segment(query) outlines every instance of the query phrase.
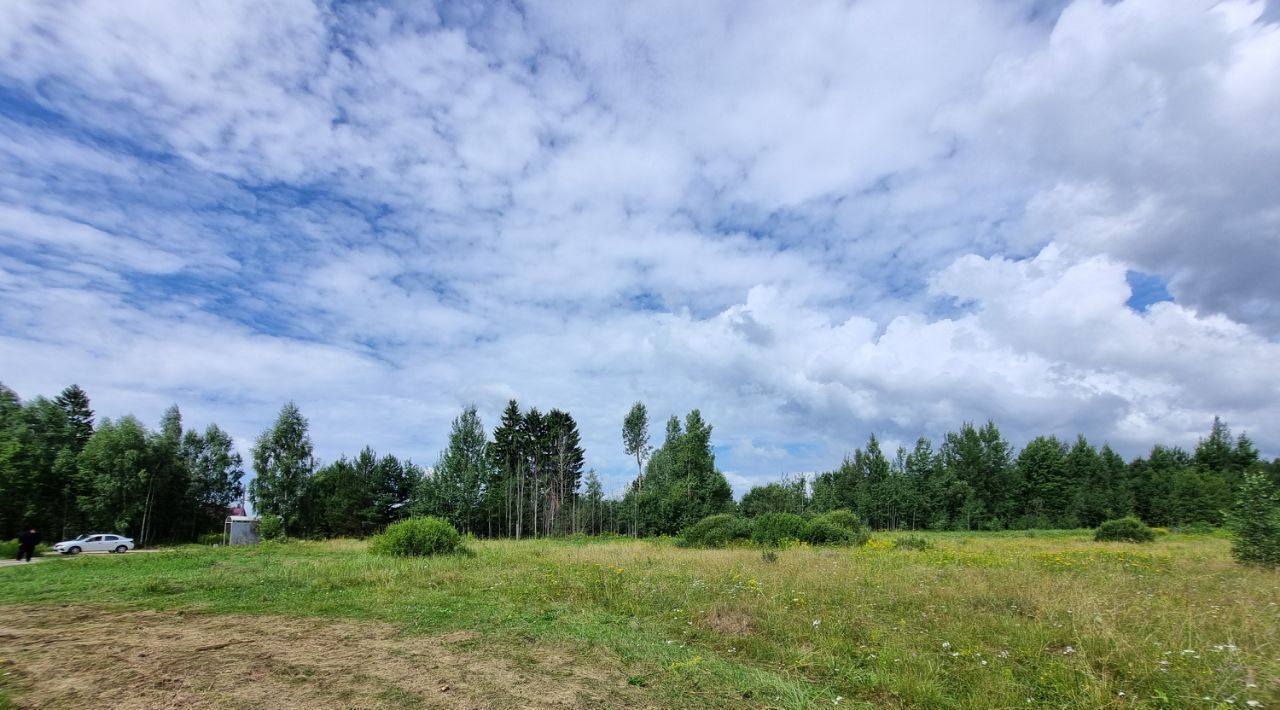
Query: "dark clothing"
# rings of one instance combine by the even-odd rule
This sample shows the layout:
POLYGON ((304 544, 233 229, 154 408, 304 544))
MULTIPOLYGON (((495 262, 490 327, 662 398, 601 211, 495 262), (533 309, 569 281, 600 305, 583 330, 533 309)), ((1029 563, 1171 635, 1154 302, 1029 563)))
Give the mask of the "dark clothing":
POLYGON ((24 559, 28 562, 31 560, 35 549, 41 538, 37 531, 29 530, 25 530, 20 533, 18 537, 19 545, 17 558, 16 559, 20 561, 24 559))

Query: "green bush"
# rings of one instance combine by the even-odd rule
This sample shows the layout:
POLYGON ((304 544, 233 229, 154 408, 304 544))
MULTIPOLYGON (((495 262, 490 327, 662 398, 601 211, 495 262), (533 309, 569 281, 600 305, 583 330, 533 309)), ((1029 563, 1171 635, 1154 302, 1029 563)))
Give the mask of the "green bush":
POLYGON ((848 510, 834 510, 815 517, 806 523, 800 538, 811 545, 866 545, 870 536, 866 529, 862 526, 858 517, 848 510))
POLYGON ((1231 549, 1233 557, 1241 563, 1269 566, 1280 565, 1280 497, 1274 484, 1262 472, 1247 473, 1240 487, 1236 503, 1229 517, 1229 524, 1233 537, 1231 549))
POLYGON ((856 543, 856 535, 855 531, 834 524, 818 518, 807 521, 801 533, 800 539, 812 545, 851 545, 856 543))
POLYGON ((427 556, 459 552, 461 547, 461 537, 456 528, 446 520, 435 517, 417 517, 390 524, 384 532, 372 538, 369 545, 370 551, 376 554, 395 556, 427 556))
POLYGON ((197 539, 197 544, 210 546, 223 544, 224 536, 222 533, 208 533, 200 535, 197 539))
POLYGON ((1155 533, 1138 518, 1131 516, 1119 519, 1106 521, 1099 526, 1094 537, 1095 541, 1150 542, 1155 539, 1155 533))
POLYGON ((678 544, 687 547, 722 548, 736 541, 750 539, 752 529, 751 522, 731 514, 718 514, 705 517, 685 530, 678 544))
POLYGON ((931 542, 923 536, 915 535, 908 535, 900 537, 894 539, 893 544, 894 549, 901 549, 921 551, 931 549, 933 546, 931 542))
POLYGON ((285 533, 283 520, 279 516, 272 514, 264 514, 259 518, 258 532, 261 539, 271 541, 283 541, 285 538, 285 533))
POLYGON ((848 509, 837 509, 820 514, 816 519, 821 519, 841 527, 853 530, 863 530, 864 528, 858 516, 848 509))
POLYGON ((766 546, 775 547, 785 545, 790 541, 802 539, 806 524, 805 519, 799 515, 791 513, 775 513, 764 514, 754 519, 751 538, 755 543, 766 546))

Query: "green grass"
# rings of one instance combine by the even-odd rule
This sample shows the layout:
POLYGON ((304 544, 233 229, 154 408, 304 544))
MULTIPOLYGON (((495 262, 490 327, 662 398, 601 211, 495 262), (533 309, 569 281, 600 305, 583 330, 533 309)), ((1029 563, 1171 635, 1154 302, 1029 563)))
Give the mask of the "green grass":
POLYGON ((1088 531, 927 534, 930 550, 893 549, 894 535, 878 534, 866 548, 790 548, 768 563, 757 549, 699 550, 678 548, 669 541, 470 541, 472 555, 421 559, 385 558, 368 554, 362 542, 267 544, 252 548, 185 548, 169 552, 76 558, 0 570, 0 604, 108 603, 122 607, 383 620, 414 634, 476 628, 492 640, 479 650, 517 654, 537 640, 566 642, 582 650, 577 662, 591 663, 592 648, 607 647, 622 659, 627 682, 644 688, 657 705, 811 707, 818 705, 957 708, 1095 707, 1220 707, 1280 706, 1280 572, 1234 565, 1225 539, 1215 535, 1163 534, 1152 544, 1094 543, 1088 531))

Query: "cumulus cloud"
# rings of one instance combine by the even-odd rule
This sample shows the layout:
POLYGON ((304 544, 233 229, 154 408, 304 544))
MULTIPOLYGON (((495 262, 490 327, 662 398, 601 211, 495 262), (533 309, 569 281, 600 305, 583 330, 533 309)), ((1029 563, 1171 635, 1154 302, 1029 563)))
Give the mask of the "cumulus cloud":
POLYGON ((621 416, 641 398, 658 420, 699 406, 715 427, 721 462, 739 489, 785 472, 826 469, 873 431, 901 443, 991 417, 1018 443, 1038 433, 1087 434, 1134 454, 1155 441, 1191 445, 1217 413, 1273 451, 1280 449, 1276 360, 1280 158, 1280 29, 1263 3, 1140 0, 1045 2, 866 2, 649 4, 336 5, 301 0, 200 5, 62 0, 0 7, 0 379, 28 397, 80 382, 103 414, 154 417, 173 400, 197 423, 216 419, 246 444, 286 398, 300 401, 325 458, 368 445, 430 461, 460 406, 475 402, 492 425, 506 400, 571 410, 580 421, 590 461, 616 491, 632 472, 619 444, 621 416), (1129 309, 1130 270, 1166 283, 1174 301, 1129 309))

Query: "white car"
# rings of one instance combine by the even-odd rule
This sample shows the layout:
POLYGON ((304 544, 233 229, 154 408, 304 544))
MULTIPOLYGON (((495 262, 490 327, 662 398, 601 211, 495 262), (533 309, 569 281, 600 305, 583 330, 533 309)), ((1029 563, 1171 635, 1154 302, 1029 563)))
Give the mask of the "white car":
POLYGON ((74 555, 83 552, 93 552, 102 551, 116 553, 123 553, 135 548, 134 541, 130 538, 114 534, 84 534, 74 539, 57 543, 53 546, 54 550, 62 554, 74 555))

